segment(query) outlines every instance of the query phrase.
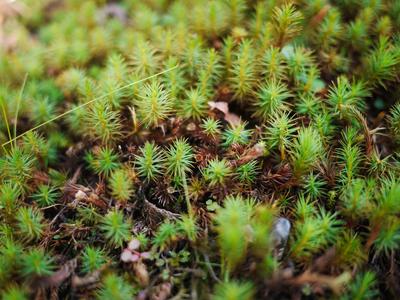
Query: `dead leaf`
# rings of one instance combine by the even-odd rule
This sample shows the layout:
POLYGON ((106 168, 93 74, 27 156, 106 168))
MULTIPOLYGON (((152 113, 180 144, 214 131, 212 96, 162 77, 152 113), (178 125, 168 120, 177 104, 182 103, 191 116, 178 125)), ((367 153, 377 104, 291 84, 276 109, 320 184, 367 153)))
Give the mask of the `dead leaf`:
POLYGON ((223 113, 224 114, 224 118, 231 126, 235 126, 241 123, 241 118, 237 115, 229 111, 229 107, 227 102, 217 101, 218 102, 210 101, 209 100, 208 104, 211 109, 212 110, 216 110, 223 113))

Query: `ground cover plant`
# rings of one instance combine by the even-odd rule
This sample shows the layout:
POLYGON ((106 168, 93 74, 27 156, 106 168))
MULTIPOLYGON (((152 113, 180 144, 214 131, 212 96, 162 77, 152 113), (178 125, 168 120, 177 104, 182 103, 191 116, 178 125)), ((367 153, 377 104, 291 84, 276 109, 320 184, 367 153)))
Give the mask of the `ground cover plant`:
POLYGON ((196 0, 133 0, 117 1, 95 0, 0 0, 0 292, 2 299, 242 299, 395 299, 399 296, 400 198, 400 0, 300 0, 296 1, 196 0))

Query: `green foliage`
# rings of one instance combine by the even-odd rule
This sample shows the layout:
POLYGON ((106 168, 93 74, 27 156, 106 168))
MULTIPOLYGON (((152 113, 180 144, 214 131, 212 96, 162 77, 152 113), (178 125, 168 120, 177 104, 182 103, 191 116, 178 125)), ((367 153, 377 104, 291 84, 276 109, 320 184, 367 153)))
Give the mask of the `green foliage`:
POLYGON ((83 251, 82 254, 82 271, 85 273, 89 273, 99 269, 106 263, 106 256, 103 250, 90 246, 86 246, 83 251))
POLYGON ((159 147, 152 142, 146 142, 139 150, 140 154, 135 156, 135 165, 140 176, 145 178, 148 181, 156 179, 162 172, 165 159, 163 152, 161 152, 159 147))
POLYGON ((400 225, 399 221, 395 218, 392 217, 386 220, 385 220, 383 228, 380 231, 374 243, 377 253, 383 253, 388 256, 399 248, 400 244, 400 225))
POLYGON ((288 91, 286 85, 274 79, 272 79, 261 86, 260 90, 257 95, 257 100, 254 105, 255 105, 255 110, 254 115, 264 120, 269 120, 270 116, 280 113, 288 109, 287 103, 285 102, 291 95, 288 91))
POLYGON ((111 210, 103 217, 101 223, 100 228, 105 238, 111 246, 116 247, 121 247, 124 243, 128 241, 131 236, 131 225, 129 221, 125 219, 123 213, 117 210, 111 210))
POLYGON ((16 213, 16 220, 18 221, 17 226, 20 234, 23 239, 30 240, 35 240, 40 238, 44 230, 43 217, 42 213, 38 210, 32 207, 20 207, 16 213))
POLYGON ((359 170, 359 167, 362 161, 361 149, 357 143, 357 132, 352 126, 346 130, 342 132, 342 147, 338 148, 337 154, 339 161, 342 165, 342 171, 339 176, 340 181, 345 185, 350 183, 357 174, 359 170))
POLYGON ((26 291, 22 287, 14 286, 10 286, 3 294, 2 299, 5 300, 26 300, 28 299, 26 291))
POLYGON ((43 249, 38 248, 34 248, 25 253, 22 255, 21 260, 22 267, 21 271, 24 276, 28 276, 32 275, 37 276, 44 276, 52 274, 53 270, 53 259, 49 255, 45 253, 43 249))
POLYGON ((16 206, 17 208, 17 201, 21 194, 21 192, 20 188, 16 185, 9 182, 5 183, 0 186, 0 206, 5 210, 5 214, 11 216, 15 211, 16 206))
POLYGON ((198 235, 199 229, 195 219, 187 215, 183 215, 179 221, 177 223, 178 228, 191 242, 195 241, 198 235))
POLYGON ((241 182, 247 184, 253 183, 259 174, 260 168, 258 161, 254 160, 240 166, 236 169, 235 175, 238 179, 241 182))
POLYGON ((388 118, 388 123, 394 138, 395 143, 400 144, 400 103, 396 103, 392 108, 390 112, 390 114, 388 118))
POLYGON ((50 5, 48 0, 0 1, 1 28, 0 71, 0 290, 4 299, 23 299, 37 297, 120 299, 202 298, 221 299, 291 298, 352 299, 397 298, 396 280, 387 280, 385 274, 396 276, 394 265, 400 245, 400 150, 400 37, 400 1, 317 0, 313 1, 179 0, 121 1, 117 4, 105 0, 63 1, 62 5, 50 5), (99 277, 98 284, 85 286, 85 290, 73 288, 78 278, 64 280, 59 289, 47 288, 47 282, 56 280, 75 256, 79 260, 75 273, 83 280, 99 277))
POLYGON ((109 179, 109 186, 111 191, 111 195, 117 200, 122 202, 126 202, 130 199, 134 192, 133 182, 131 177, 132 177, 129 171, 125 169, 116 169, 111 175, 109 179))
POLYGON ((296 212, 297 220, 295 224, 295 232, 290 252, 293 258, 298 259, 310 259, 315 254, 323 249, 325 249, 337 241, 342 222, 337 219, 336 213, 330 213, 321 208, 319 212, 315 210, 314 205, 303 198, 298 203, 296 207, 296 212))
POLYGON ((127 282, 122 278, 114 273, 110 273, 104 277, 102 281, 102 285, 98 292, 97 291, 96 299, 102 300, 111 299, 120 300, 124 300, 133 299, 135 291, 132 285, 127 282))
POLYGON ((175 223, 171 222, 168 220, 166 220, 159 226, 152 241, 153 245, 158 248, 162 249, 166 249, 167 245, 177 240, 178 232, 178 227, 175 223))
POLYGON ((210 118, 205 118, 200 126, 203 130, 206 135, 216 138, 220 133, 220 129, 221 125, 219 120, 217 120, 210 118))
POLYGON ((288 3, 280 7, 275 7, 273 13, 273 25, 275 41, 277 46, 281 47, 284 45, 301 31, 301 22, 303 18, 301 12, 297 11, 293 4, 288 3))
POLYGON ((329 91, 328 101, 332 108, 334 113, 337 114, 341 118, 348 118, 354 115, 354 110, 361 110, 361 111, 365 109, 365 103, 362 101, 364 97, 369 97, 369 92, 364 86, 363 82, 350 83, 348 79, 344 77, 338 77, 337 83, 332 85, 329 91))
POLYGON ((324 187, 326 183, 323 179, 319 178, 319 176, 312 173, 305 180, 303 184, 303 188, 306 196, 307 194, 312 199, 316 199, 324 195, 324 187))
POLYGON ((221 253, 221 255, 225 265, 225 271, 229 272, 233 271, 238 264, 244 259, 250 239, 247 229, 250 219, 254 211, 254 200, 250 199, 244 199, 238 196, 228 196, 224 201, 224 207, 218 210, 215 217, 217 237, 221 253))
POLYGON ((118 112, 113 110, 109 102, 103 100, 95 103, 83 116, 84 122, 84 128, 83 134, 89 138, 94 141, 100 141, 104 144, 112 144, 121 138, 122 134, 122 125, 120 120, 120 116, 118 112))
POLYGON ((271 79, 277 81, 284 79, 286 75, 286 67, 284 64, 284 57, 281 52, 279 48, 271 46, 267 49, 263 55, 261 64, 262 68, 262 73, 267 80, 271 79))
POLYGON ((32 196, 33 200, 39 204, 42 207, 50 206, 56 202, 60 196, 58 189, 49 185, 40 185, 37 190, 32 196))
POLYGON ((199 89, 193 90, 194 89, 187 91, 186 90, 184 102, 183 100, 181 111, 182 109, 182 116, 186 118, 192 118, 195 120, 199 120, 206 114, 208 106, 207 103, 207 98, 203 95, 200 93, 199 89))
POLYGON ((376 277, 374 273, 367 271, 356 276, 356 277, 349 287, 348 293, 341 298, 344 299, 355 299, 359 300, 364 299, 374 299, 378 295, 377 291, 375 287, 376 283, 376 277))
POLYGON ((226 282, 223 282, 217 285, 213 294, 212 299, 215 300, 223 300, 227 299, 234 300, 249 300, 253 299, 254 293, 253 287, 251 283, 247 282, 241 282, 230 281, 226 282))
POLYGON ((297 137, 293 142, 291 146, 290 153, 293 167, 293 171, 295 176, 299 177, 305 174, 313 169, 316 165, 318 161, 323 155, 323 147, 321 139, 318 133, 315 129, 311 127, 301 128, 299 129, 297 137))
POLYGON ((153 127, 160 125, 162 121, 166 119, 169 115, 171 111, 172 107, 172 100, 171 102, 170 94, 159 81, 154 80, 150 83, 145 84, 138 94, 138 97, 135 101, 137 113, 139 118, 141 122, 146 128, 153 127))
POLYGON ((227 161, 224 158, 223 160, 213 159, 208 162, 208 164, 206 168, 202 170, 202 174, 204 178, 209 184, 211 186, 219 185, 223 185, 225 180, 230 176, 232 172, 230 167, 227 161))
POLYGON ((293 136, 297 129, 295 126, 294 120, 286 113, 275 113, 272 117, 267 126, 266 131, 266 136, 265 136, 267 144, 271 150, 272 148, 278 147, 282 161, 286 158, 286 154, 287 150, 290 146, 290 143, 293 136))
POLYGON ((166 169, 168 174, 170 174, 175 182, 180 183, 184 180, 186 173, 190 171, 193 163, 193 152, 191 147, 187 140, 183 139, 176 139, 172 145, 171 145, 166 153, 166 169))
POLYGON ((254 64, 255 56, 254 50, 252 44, 249 40, 245 40, 240 43, 238 50, 233 54, 232 62, 232 66, 229 71, 231 75, 230 80, 230 85, 233 91, 236 98, 242 100, 246 96, 252 93, 256 83, 255 79, 256 77, 256 69, 254 64))
POLYGON ((246 129, 247 122, 241 122, 235 125, 231 125, 222 133, 222 137, 223 141, 222 145, 226 147, 236 144, 243 145, 247 144, 249 141, 252 133, 250 129, 246 129))
POLYGON ((24 192, 27 188, 27 181, 31 178, 34 168, 35 160, 32 155, 17 147, 14 147, 5 157, 1 159, 0 164, 2 168, 2 173, 0 176, 1 179, 5 181, 9 181, 13 183, 19 187, 24 192))
POLYGON ((366 59, 365 66, 365 77, 369 84, 374 86, 376 85, 380 85, 384 87, 389 83, 395 80, 397 76, 398 67, 400 64, 400 51, 392 46, 386 36, 382 38, 381 36, 375 49, 371 51, 371 52, 366 59))
POLYGON ((95 151, 86 154, 85 158, 91 170, 92 170, 97 174, 107 177, 115 170, 119 167, 118 156, 113 150, 112 148, 106 147, 102 147, 100 148, 96 148, 95 151))

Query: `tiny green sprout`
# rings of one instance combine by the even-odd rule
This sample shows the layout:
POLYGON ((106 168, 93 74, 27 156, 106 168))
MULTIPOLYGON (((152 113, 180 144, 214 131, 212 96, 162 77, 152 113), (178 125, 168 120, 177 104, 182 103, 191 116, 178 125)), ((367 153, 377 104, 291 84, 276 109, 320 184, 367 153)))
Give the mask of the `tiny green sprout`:
POLYGON ((392 81, 395 81, 398 76, 398 68, 400 64, 400 53, 397 48, 393 47, 387 37, 380 37, 377 45, 375 49, 371 51, 366 59, 365 64, 365 77, 369 84, 373 86, 381 85, 386 89, 386 85, 392 81))
POLYGON ((13 183, 17 185, 23 193, 27 188, 27 181, 31 178, 36 160, 32 155, 22 149, 17 147, 13 147, 10 153, 3 158, 0 159, 0 166, 2 166, 2 173, 0 177, 13 183))
POLYGON ((134 52, 131 58, 131 62, 133 66, 135 72, 141 76, 142 78, 154 74, 157 69, 159 62, 159 58, 156 54, 156 50, 147 42, 142 39, 139 39, 134 48, 134 52))
POLYGON ((150 142, 146 141, 146 142, 139 150, 139 154, 135 156, 135 165, 140 177, 144 177, 148 181, 154 180, 162 173, 163 169, 163 164, 165 160, 164 154, 160 150, 159 146, 155 145, 154 142, 150 142))
POLYGON ((53 271, 54 267, 53 266, 53 259, 46 253, 45 253, 43 249, 39 248, 35 248, 30 250, 22 255, 21 260, 22 267, 21 271, 24 276, 29 276, 33 275, 38 276, 43 276, 50 275, 53 271))
POLYGON ((209 184, 211 186, 219 185, 223 185, 226 179, 231 175, 232 171, 230 166, 226 159, 218 160, 219 159, 214 159, 209 161, 207 167, 205 168, 201 171, 204 178, 209 184))
POLYGON ((374 205, 372 197, 375 188, 375 184, 373 181, 369 181, 362 179, 353 179, 348 185, 343 188, 343 192, 340 198, 343 206, 342 211, 344 215, 349 217, 354 220, 368 216, 373 209, 374 205))
POLYGON ((239 196, 228 196, 224 201, 224 207, 218 209, 215 216, 216 230, 218 236, 217 238, 221 253, 222 258, 224 262, 223 269, 222 271, 228 273, 234 270, 237 266, 244 258, 246 254, 249 242, 248 232, 250 219, 254 212, 254 199, 244 199, 239 196))
POLYGON ((275 41, 277 46, 281 47, 287 43, 291 39, 297 35, 302 29, 301 22, 303 18, 301 12, 296 10, 296 9, 292 3, 287 3, 280 7, 275 7, 273 13, 273 25, 275 41))
POLYGON ((209 136, 214 138, 218 136, 219 135, 221 131, 220 132, 221 125, 220 121, 212 118, 207 118, 203 120, 201 125, 200 126, 203 130, 205 134, 209 136))
POLYGON ((234 144, 244 145, 248 143, 250 139, 252 132, 250 129, 246 129, 247 122, 241 122, 235 125, 231 125, 224 131, 222 135, 223 141, 222 145, 226 147, 228 147, 234 144))
POLYGON ((263 55, 261 64, 262 66, 262 72, 265 78, 268 79, 274 78, 274 80, 280 80, 284 79, 285 75, 286 67, 284 64, 284 58, 279 48, 271 46, 271 47, 267 49, 263 55))
POLYGON ((107 300, 111 299, 118 300, 129 300, 134 298, 134 293, 135 291, 133 286, 124 279, 113 273, 110 273, 103 278, 101 287, 97 293, 96 299, 101 300, 107 300))
POLYGON ((21 194, 21 191, 18 185, 8 182, 6 183, 0 185, 0 206, 4 209, 6 214, 10 216, 14 214, 17 203, 17 201, 21 194))
POLYGON ((388 217, 382 224, 381 229, 375 241, 374 242, 374 246, 378 254, 384 253, 386 256, 390 256, 390 254, 399 249, 400 245, 400 223, 397 218, 393 217, 388 217))
POLYGON ((312 216, 316 213, 316 208, 315 210, 314 202, 310 200, 310 197, 305 197, 304 194, 300 194, 295 206, 294 213, 296 217, 297 220, 303 221, 307 218, 311 217, 312 216))
POLYGON ((20 234, 23 239, 30 240, 35 240, 41 237, 44 230, 43 217, 42 213, 38 210, 32 207, 20 207, 16 214, 17 224, 20 234))
POLYGON ((178 228, 187 239, 193 242, 197 239, 199 229, 196 223, 196 219, 187 215, 183 215, 178 221, 177 224, 178 228))
POLYGON ((357 131, 351 127, 341 133, 343 138, 341 147, 337 150, 338 161, 342 164, 342 171, 339 176, 339 180, 343 185, 350 184, 353 179, 358 173, 361 164, 363 160, 361 147, 356 144, 357 131))
POLYGON ((190 171, 193 163, 193 151, 191 146, 186 139, 176 139, 170 147, 166 153, 166 160, 165 165, 166 163, 167 172, 174 178, 172 179, 178 183, 181 183, 184 178, 186 173, 190 171))
POLYGON ((241 41, 238 51, 234 55, 232 62, 232 68, 229 70, 231 75, 230 80, 230 85, 233 91, 236 98, 242 100, 246 96, 252 93, 254 87, 256 83, 256 68, 254 62, 255 55, 254 50, 252 43, 248 40, 241 41))
POLYGON ((379 293, 376 287, 377 282, 376 281, 376 277, 373 272, 367 271, 368 272, 358 274, 354 280, 350 285, 346 294, 341 297, 342 300, 369 300, 376 299, 379 293))
POLYGON ((314 95, 306 94, 307 95, 302 95, 299 97, 299 101, 296 105, 296 110, 299 114, 306 115, 310 115, 315 116, 319 115, 321 108, 321 99, 314 95))
POLYGON ((271 118, 266 128, 265 135, 266 142, 270 149, 278 147, 280 154, 282 160, 286 159, 286 154, 287 150, 290 146, 290 143, 293 136, 297 129, 294 119, 290 117, 289 113, 283 113, 281 114, 275 113, 271 118))
POLYGON ((85 158, 91 170, 93 170, 95 173, 108 178, 112 171, 116 170, 119 166, 118 156, 111 147, 102 147, 100 148, 95 148, 94 151, 87 153, 85 158))
POLYGON ((287 87, 284 83, 278 81, 273 78, 262 85, 259 92, 257 93, 256 98, 254 105, 255 107, 254 116, 255 116, 265 121, 269 120, 271 115, 285 111, 289 108, 288 107, 286 100, 291 97, 287 87))
POLYGON ((257 160, 253 160, 240 166, 236 169, 235 176, 239 181, 246 184, 250 184, 254 182, 258 175, 260 170, 260 166, 257 160))
POLYGON ((359 82, 351 83, 347 78, 342 76, 343 77, 338 77, 336 84, 333 84, 329 90, 328 98, 328 102, 331 106, 334 113, 339 115, 340 118, 348 118, 354 115, 355 110, 363 111, 365 108, 365 103, 362 99, 369 96, 369 90, 365 87, 363 82, 359 82))
POLYGON ((220 78, 221 74, 222 65, 220 63, 220 59, 219 55, 215 49, 211 48, 205 54, 203 63, 199 72, 199 80, 198 89, 201 94, 205 96, 209 96, 213 94, 212 88, 215 82, 220 78))
POLYGON ((111 210, 104 216, 101 222, 100 228, 102 231, 104 236, 110 245, 114 247, 122 247, 123 243, 129 240, 131 236, 131 227, 130 222, 124 219, 123 213, 117 210, 111 210))
POLYGON ((175 241, 178 237, 179 229, 176 223, 171 222, 168 220, 166 220, 159 226, 152 241, 152 242, 154 246, 161 249, 165 249, 169 244, 175 241))
POLYGON ((311 173, 304 181, 302 186, 306 195, 309 195, 311 199, 317 199, 322 196, 323 196, 325 192, 324 187, 327 183, 317 174, 311 173))
POLYGON ((106 263, 106 256, 103 250, 95 247, 90 246, 86 246, 83 251, 82 254, 82 271, 85 273, 89 273, 99 269, 106 263))
POLYGON ((314 58, 311 50, 302 46, 288 44, 282 50, 282 54, 284 55, 287 66, 288 72, 297 83, 301 77, 314 65, 315 58, 314 58))
POLYGON ((32 113, 31 111, 32 118, 35 122, 35 125, 40 124, 55 117, 56 115, 55 109, 56 107, 56 103, 48 98, 43 98, 45 99, 35 99, 33 104, 32 105, 32 113))
POLYGON ((214 300, 252 300, 254 296, 254 290, 253 286, 250 282, 246 282, 226 281, 227 282, 222 282, 216 285, 212 298, 214 300))
POLYGON ((28 300, 27 292, 24 287, 18 286, 9 286, 6 291, 4 291, 2 296, 2 300, 28 300))
POLYGON ((351 231, 345 230, 339 238, 337 243, 335 247, 336 249, 336 255, 335 262, 338 266, 342 266, 347 268, 357 267, 364 263, 367 258, 363 244, 361 239, 358 235, 351 231))
POLYGON ((394 138, 394 142, 397 144, 400 144, 400 102, 398 102, 391 108, 389 117, 388 118, 388 125, 392 133, 394 138))
POLYGON ((134 190, 132 176, 129 171, 130 170, 122 169, 118 169, 112 172, 109 181, 109 186, 111 191, 111 195, 118 201, 125 202, 129 200, 133 194, 134 190))
POLYGON ((90 107, 88 112, 83 116, 84 121, 82 124, 84 127, 83 134, 88 137, 92 140, 96 141, 100 141, 104 144, 112 144, 119 140, 122 136, 122 127, 121 120, 120 116, 118 112, 113 110, 110 103, 105 100, 95 102, 92 107, 90 107))
MULTIPOLYGON (((170 90, 170 94, 172 99, 176 99, 181 93, 185 88, 185 86, 187 82, 187 80, 184 75, 184 70, 181 68, 176 68, 168 72, 166 72, 162 77, 162 83, 165 85, 167 90, 170 90)), ((174 56, 170 56, 166 61, 164 64, 164 68, 166 69, 170 69, 178 65, 179 63, 178 59, 174 56)))
POLYGON ((40 185, 37 190, 32 196, 33 200, 38 203, 41 207, 44 207, 52 205, 57 201, 61 194, 60 193, 57 188, 54 187, 49 185, 40 185))
POLYGON ((298 178, 303 175, 312 170, 316 165, 318 161, 322 158, 323 154, 323 145, 320 137, 318 133, 314 128, 310 127, 304 128, 303 126, 298 132, 297 138, 292 143, 290 152, 292 160, 293 165, 293 169, 294 175, 298 178))
POLYGON ((184 99, 181 105, 181 113, 184 118, 191 118, 195 120, 200 120, 205 114, 206 116, 208 106, 208 102, 207 98, 203 95, 202 95, 198 89, 192 89, 187 91, 186 91, 184 99))
POLYGON ((138 116, 139 120, 146 128, 155 127, 161 124, 162 121, 166 119, 169 115, 172 109, 172 100, 170 97, 170 93, 165 88, 163 84, 156 80, 153 80, 151 83, 145 84, 139 92, 138 97, 136 100, 136 109, 138 116))

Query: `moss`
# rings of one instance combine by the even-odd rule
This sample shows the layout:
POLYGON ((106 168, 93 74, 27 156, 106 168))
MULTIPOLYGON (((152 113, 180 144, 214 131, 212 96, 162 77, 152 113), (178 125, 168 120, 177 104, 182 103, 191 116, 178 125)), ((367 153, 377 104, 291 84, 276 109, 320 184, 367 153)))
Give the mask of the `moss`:
POLYGON ((399 1, 302 1, 152 0, 140 1, 68 0, 59 5, 48 0, 1 1, 0 80, 0 293, 4 299, 44 298, 48 297, 93 299, 170 298, 229 299, 296 298, 353 299, 396 298, 398 289, 398 270, 400 235, 399 203, 400 195, 400 82, 399 1))

